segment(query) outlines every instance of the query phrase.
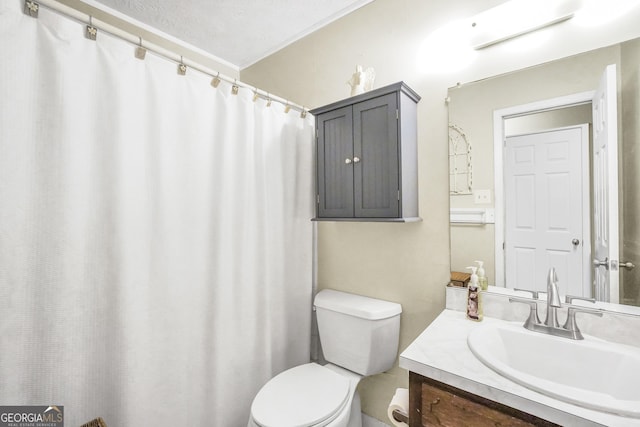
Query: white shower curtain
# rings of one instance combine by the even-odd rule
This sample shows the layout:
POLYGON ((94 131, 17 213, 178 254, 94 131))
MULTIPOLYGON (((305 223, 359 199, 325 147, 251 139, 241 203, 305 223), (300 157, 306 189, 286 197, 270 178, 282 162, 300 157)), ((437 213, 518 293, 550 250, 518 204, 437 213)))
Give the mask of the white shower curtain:
POLYGON ((134 58, 134 46, 101 32, 96 42, 84 38, 84 25, 41 8, 38 20, 22 13, 22 0, 0 1, 0 325, 0 405, 64 405, 66 426, 75 426, 101 415, 110 427, 155 426, 246 426, 252 398, 264 382, 287 367, 309 361, 312 261, 312 117, 303 118, 275 103, 268 108, 262 100, 253 103, 251 90, 243 89, 235 97, 225 82, 215 89, 209 85, 210 77, 191 70, 180 77, 175 64, 150 54, 143 61, 134 58))

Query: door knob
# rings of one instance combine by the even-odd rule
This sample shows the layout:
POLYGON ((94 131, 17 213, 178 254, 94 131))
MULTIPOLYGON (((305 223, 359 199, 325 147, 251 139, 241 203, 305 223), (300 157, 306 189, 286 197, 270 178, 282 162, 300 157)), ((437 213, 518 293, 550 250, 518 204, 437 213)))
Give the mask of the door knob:
POLYGON ((358 157, 354 157, 353 160, 354 163, 358 163, 360 162, 360 158, 358 157))
POLYGON ((346 158, 344 162, 346 163, 344 164, 348 164, 347 165, 352 163, 352 160, 350 158, 346 158))
POLYGON ((625 268, 626 269, 631 270, 635 268, 635 264, 634 264, 631 262, 620 262, 619 267, 625 268))
POLYGON ((608 271, 609 267, 609 261, 607 256, 604 261, 602 261, 595 259, 593 261, 593 265, 596 267, 604 266, 608 271))
POLYGON ((580 244, 580 240, 575 238, 572 240, 572 244, 575 246, 578 246, 580 244))

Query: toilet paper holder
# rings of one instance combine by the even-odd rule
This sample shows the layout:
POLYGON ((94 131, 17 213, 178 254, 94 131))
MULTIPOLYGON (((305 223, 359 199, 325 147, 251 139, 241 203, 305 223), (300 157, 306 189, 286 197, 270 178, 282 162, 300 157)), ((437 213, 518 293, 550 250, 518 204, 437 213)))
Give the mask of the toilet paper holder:
POLYGON ((409 423, 409 390, 406 388, 397 388, 387 410, 387 415, 389 419, 394 426, 398 426, 407 427, 409 423))
POLYGON ((402 411, 398 409, 394 409, 392 413, 393 418, 397 421, 399 422, 403 422, 408 424, 409 420, 408 414, 407 414, 402 411))

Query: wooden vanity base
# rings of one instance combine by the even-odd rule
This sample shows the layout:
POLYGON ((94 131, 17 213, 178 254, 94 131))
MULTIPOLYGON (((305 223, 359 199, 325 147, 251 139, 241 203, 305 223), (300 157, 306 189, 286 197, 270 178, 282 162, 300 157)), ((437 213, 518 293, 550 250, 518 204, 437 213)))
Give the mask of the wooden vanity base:
POLYGON ((410 371, 409 382, 409 427, 436 426, 448 426, 453 427, 468 426, 479 427, 514 426, 557 426, 557 425, 532 415, 442 383, 410 371))

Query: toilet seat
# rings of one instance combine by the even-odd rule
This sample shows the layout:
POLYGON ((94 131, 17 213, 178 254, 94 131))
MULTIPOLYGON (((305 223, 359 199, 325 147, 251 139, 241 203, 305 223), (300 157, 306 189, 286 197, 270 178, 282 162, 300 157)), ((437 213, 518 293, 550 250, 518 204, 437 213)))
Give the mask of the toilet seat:
POLYGON ((337 417, 341 411, 349 401, 350 383, 349 379, 313 362, 295 367, 281 373, 265 384, 255 398, 251 408, 252 419, 261 427, 278 427, 284 425, 295 427, 319 427, 327 424, 337 417))

